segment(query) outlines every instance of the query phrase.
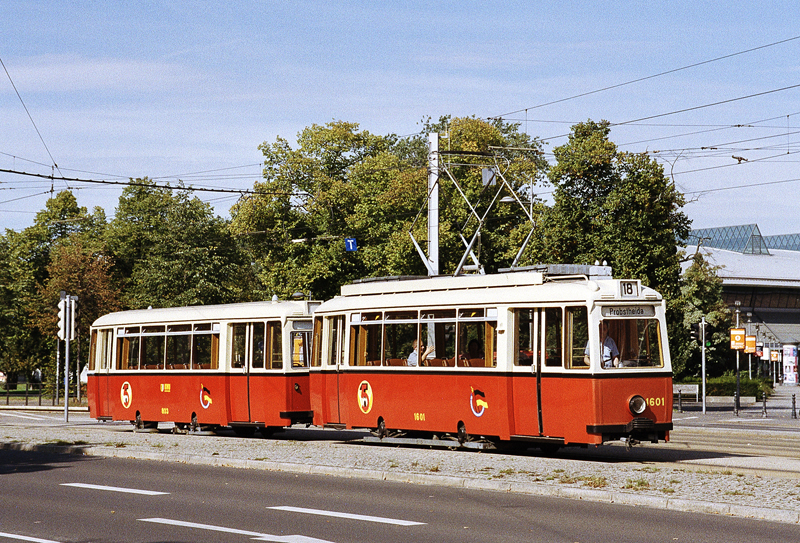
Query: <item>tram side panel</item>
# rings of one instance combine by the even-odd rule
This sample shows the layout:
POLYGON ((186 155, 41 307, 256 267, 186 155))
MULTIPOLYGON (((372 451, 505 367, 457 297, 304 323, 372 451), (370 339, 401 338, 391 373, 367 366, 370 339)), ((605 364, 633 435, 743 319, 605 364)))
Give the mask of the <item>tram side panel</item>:
POLYGON ((383 370, 369 372, 353 371, 343 371, 339 376, 340 387, 338 391, 342 421, 349 428, 355 427, 374 428, 383 420, 387 429, 394 430, 457 434, 460 422, 470 436, 490 436, 505 440, 509 439, 508 392, 506 377, 477 372, 451 370, 413 369, 399 371, 383 370))

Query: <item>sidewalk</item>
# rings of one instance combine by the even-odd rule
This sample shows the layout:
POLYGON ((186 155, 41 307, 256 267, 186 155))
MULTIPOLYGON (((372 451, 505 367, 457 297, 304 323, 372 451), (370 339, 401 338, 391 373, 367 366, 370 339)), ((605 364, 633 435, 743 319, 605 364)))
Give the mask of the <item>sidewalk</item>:
MULTIPOLYGON (((766 408, 762 398, 741 397, 738 417, 751 418, 786 419, 800 422, 800 387, 791 385, 779 385, 774 388, 773 394, 766 399, 766 408)), ((706 396, 706 416, 723 415, 727 417, 736 416, 734 409, 734 397, 706 396)), ((702 396, 699 402, 694 401, 694 396, 690 395, 688 400, 684 395, 681 400, 682 409, 684 413, 702 414, 702 396)), ((677 396, 675 396, 673 404, 675 415, 680 414, 677 396)))

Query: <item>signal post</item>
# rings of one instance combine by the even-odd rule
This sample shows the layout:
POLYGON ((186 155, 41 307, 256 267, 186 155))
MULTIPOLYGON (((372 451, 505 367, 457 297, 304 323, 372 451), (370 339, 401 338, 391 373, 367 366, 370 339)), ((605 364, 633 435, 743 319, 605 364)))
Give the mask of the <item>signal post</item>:
POLYGON ((69 382, 70 356, 70 342, 76 338, 76 332, 75 319, 77 308, 78 296, 66 295, 65 291, 61 291, 58 306, 58 330, 57 335, 58 339, 65 341, 64 389, 64 420, 68 423, 69 382))

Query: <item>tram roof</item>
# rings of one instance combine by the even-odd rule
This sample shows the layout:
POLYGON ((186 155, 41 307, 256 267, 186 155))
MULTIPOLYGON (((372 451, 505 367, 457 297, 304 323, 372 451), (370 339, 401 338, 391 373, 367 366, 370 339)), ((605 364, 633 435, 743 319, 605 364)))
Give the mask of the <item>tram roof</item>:
POLYGON ((292 301, 266 301, 213 305, 204 305, 121 311, 108 314, 100 317, 93 323, 94 327, 133 324, 180 322, 211 321, 245 319, 256 319, 281 318, 309 316, 320 303, 316 301, 292 301))
MULTIPOLYGON (((384 278, 342 286, 342 294, 326 302, 320 307, 320 311, 377 307, 396 308, 427 306, 456 306, 550 302, 576 302, 592 300, 614 300, 618 291, 618 280, 613 280, 610 273, 591 277, 584 275, 576 276, 548 277, 543 272, 525 271, 516 273, 506 273, 486 275, 448 276, 425 278, 384 278)), ((650 301, 660 303, 661 297, 657 292, 642 285, 641 295, 636 301, 650 301)))

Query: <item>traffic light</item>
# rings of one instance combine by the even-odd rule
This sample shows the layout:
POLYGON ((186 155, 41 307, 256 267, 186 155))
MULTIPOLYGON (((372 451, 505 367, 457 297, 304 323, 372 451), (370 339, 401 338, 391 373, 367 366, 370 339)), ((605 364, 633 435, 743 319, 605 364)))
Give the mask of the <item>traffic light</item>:
POLYGON ((699 341, 700 335, 700 324, 698 323, 692 323, 690 326, 690 336, 693 341, 699 341))
POLYGON ((67 301, 64 297, 58 303, 58 330, 57 335, 58 339, 63 340, 67 337, 68 318, 67 311, 67 301))

